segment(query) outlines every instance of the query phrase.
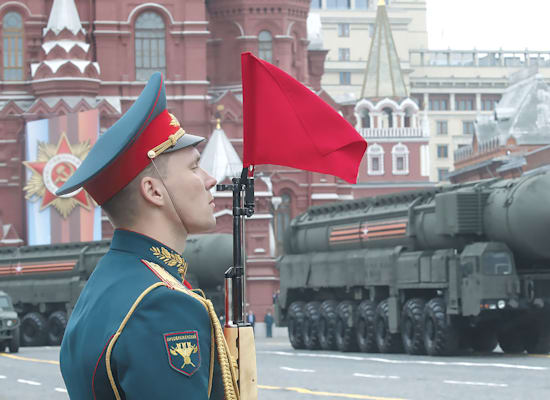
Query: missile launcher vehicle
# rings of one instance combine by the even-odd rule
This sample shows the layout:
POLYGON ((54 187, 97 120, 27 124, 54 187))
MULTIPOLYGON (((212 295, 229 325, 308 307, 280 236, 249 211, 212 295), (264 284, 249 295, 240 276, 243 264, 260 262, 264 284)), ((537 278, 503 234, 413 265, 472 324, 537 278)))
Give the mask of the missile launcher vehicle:
POLYGON ((540 173, 507 180, 487 180, 315 206, 293 219, 285 237, 285 254, 276 262, 280 273, 280 291, 275 302, 275 316, 278 325, 287 326, 293 348, 391 353, 404 352, 411 354, 449 355, 465 349, 487 352, 499 345, 505 353, 548 353, 550 349, 550 173, 540 173))
MULTIPOLYGON (((68 318, 84 286, 100 258, 109 250, 110 241, 104 241, 0 248, 0 290, 10 295, 15 309, 20 316, 21 346, 53 345, 60 345, 68 318)), ((186 278, 193 287, 201 288, 212 301, 217 312, 222 312, 224 305, 223 289, 224 285, 224 271, 232 262, 232 234, 206 234, 189 236, 184 254, 189 267, 186 278)))

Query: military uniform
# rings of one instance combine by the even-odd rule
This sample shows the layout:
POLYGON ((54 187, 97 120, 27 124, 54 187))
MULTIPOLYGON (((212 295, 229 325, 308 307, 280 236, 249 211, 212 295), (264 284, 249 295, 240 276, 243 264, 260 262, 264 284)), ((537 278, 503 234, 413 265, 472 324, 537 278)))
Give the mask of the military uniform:
MULTIPOLYGON (((154 239, 135 232, 117 229, 114 234, 110 250, 99 262, 78 299, 67 326, 61 347, 60 360, 61 371, 70 397, 74 399, 160 399, 189 398, 195 400, 207 399, 238 398, 233 360, 229 355, 220 325, 211 303, 191 288, 184 278, 187 266, 181 255, 154 239)), ((152 158, 163 152, 172 151, 201 142, 202 138, 184 133, 174 117, 167 113, 164 85, 160 74, 154 74, 137 101, 118 122, 101 137, 78 169, 57 194, 65 194, 83 186, 99 204, 104 203, 125 186, 147 166, 152 158)))

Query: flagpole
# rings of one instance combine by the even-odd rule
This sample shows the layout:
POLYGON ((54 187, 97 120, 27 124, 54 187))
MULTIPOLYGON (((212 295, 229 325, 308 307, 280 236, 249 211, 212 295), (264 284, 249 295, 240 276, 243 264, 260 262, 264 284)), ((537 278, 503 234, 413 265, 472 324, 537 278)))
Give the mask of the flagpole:
POLYGON ((231 190, 233 194, 233 265, 225 273, 225 310, 226 316, 225 320, 224 333, 229 349, 238 366, 237 374, 240 394, 240 398, 244 400, 257 400, 257 379, 255 349, 253 327, 244 320, 245 290, 245 269, 243 261, 243 218, 252 216, 254 212, 254 185, 253 168, 250 177, 248 168, 243 168, 240 178, 232 178, 232 184, 217 184, 217 191, 224 191, 231 190))

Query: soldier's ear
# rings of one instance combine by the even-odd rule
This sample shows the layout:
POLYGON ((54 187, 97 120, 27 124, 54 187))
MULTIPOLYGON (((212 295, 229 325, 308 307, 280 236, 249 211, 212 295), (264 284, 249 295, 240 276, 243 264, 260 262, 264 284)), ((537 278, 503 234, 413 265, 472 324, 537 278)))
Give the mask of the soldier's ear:
POLYGON ((144 176, 141 180, 139 185, 140 193, 144 200, 150 204, 160 207, 164 205, 166 201, 166 197, 163 185, 159 179, 156 179, 149 176, 144 176))

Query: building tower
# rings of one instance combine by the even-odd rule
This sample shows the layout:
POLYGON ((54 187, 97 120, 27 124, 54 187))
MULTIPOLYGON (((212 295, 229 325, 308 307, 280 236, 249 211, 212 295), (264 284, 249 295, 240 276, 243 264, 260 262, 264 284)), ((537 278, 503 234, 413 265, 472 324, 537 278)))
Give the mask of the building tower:
POLYGON ((358 183, 354 189, 354 197, 381 194, 429 186, 429 174, 428 131, 422 128, 422 122, 419 116, 419 107, 409 96, 389 23, 384 0, 379 0, 374 34, 371 44, 362 88, 361 99, 356 103, 354 111, 357 129, 367 140, 369 144, 368 150, 360 168, 358 183))
POLYGON ((286 0, 275 3, 264 0, 209 0, 207 6, 210 20, 211 38, 208 43, 208 78, 214 86, 225 85, 234 85, 240 83, 240 53, 250 51, 267 61, 286 71, 302 82, 307 82, 307 27, 306 23, 309 7, 309 2, 301 0, 286 0))
MULTIPOLYGON (((95 107, 100 84, 99 76, 100 72, 99 63, 91 61, 91 47, 85 38, 86 33, 82 26, 74 0, 54 0, 48 21, 47 27, 43 31, 43 40, 39 57, 40 61, 31 65, 31 83, 33 92, 36 97, 36 105, 42 103, 44 114, 55 114, 61 111, 65 113, 81 111, 95 107), (84 101, 88 104, 78 104, 84 101)), ((30 112, 36 113, 32 106, 30 112)))

